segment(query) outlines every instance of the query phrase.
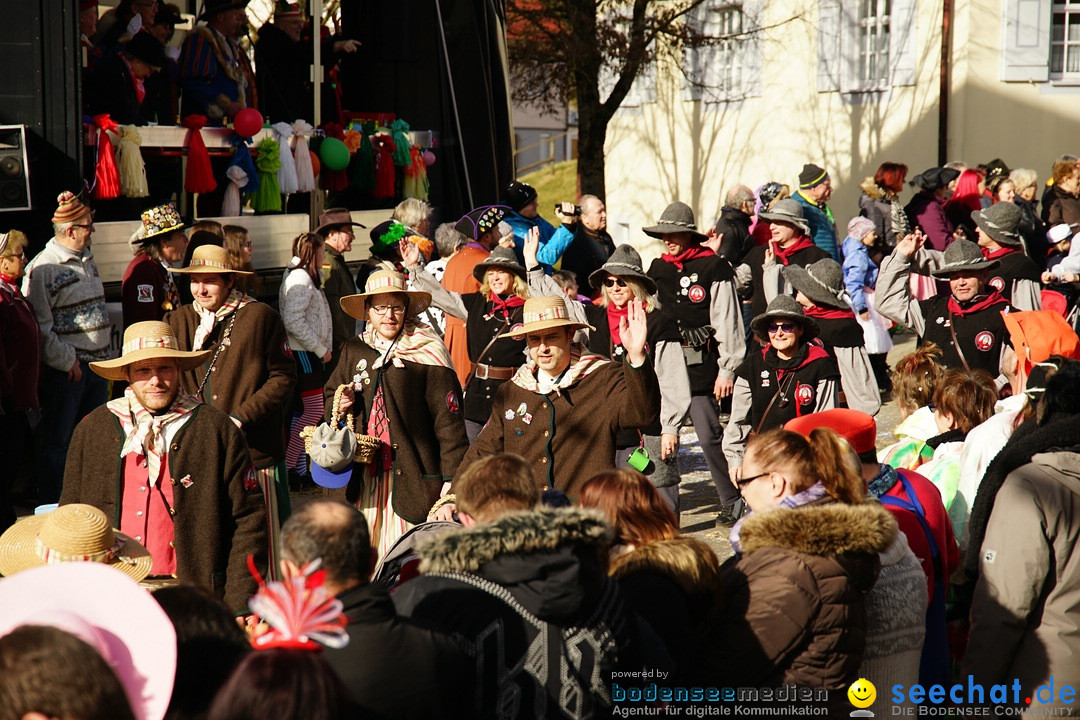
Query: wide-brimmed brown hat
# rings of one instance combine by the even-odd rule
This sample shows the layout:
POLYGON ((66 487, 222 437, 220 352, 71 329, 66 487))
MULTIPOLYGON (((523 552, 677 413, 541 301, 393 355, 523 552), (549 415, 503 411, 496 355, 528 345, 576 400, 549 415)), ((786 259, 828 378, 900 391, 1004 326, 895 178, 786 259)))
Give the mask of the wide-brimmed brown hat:
POLYGON ((126 368, 132 364, 145 360, 160 358, 176 359, 180 373, 202 366, 210 355, 210 351, 191 352, 181 350, 178 341, 169 325, 160 321, 145 321, 132 324, 124 332, 121 358, 111 360, 90 362, 90 368, 101 377, 112 380, 127 380, 126 368))
POLYGON ((837 262, 830 258, 824 258, 804 267, 792 264, 782 268, 782 272, 787 282, 796 290, 802 293, 816 305, 844 309, 848 309, 848 305, 842 297, 846 291, 843 279, 843 270, 837 262))
POLYGON ((943 265, 931 271, 932 276, 942 278, 947 278, 954 273, 989 270, 995 268, 1000 264, 998 260, 990 260, 985 257, 976 243, 962 238, 953 241, 945 250, 942 255, 943 265))
POLYGON ((752 320, 751 327, 754 333, 759 337, 768 340, 768 324, 774 320, 789 320, 797 323, 803 328, 802 341, 808 341, 819 335, 819 327, 815 320, 804 315, 803 309, 795 299, 788 295, 778 295, 769 304, 766 311, 752 320))
POLYGON ((238 275, 254 275, 249 271, 233 268, 229 261, 228 254, 224 247, 217 245, 202 245, 194 250, 190 263, 186 268, 172 269, 172 273, 195 274, 225 274, 230 273, 238 275))
POLYGON ((321 213, 319 217, 319 224, 315 232, 325 238, 330 230, 338 227, 347 226, 355 226, 366 229, 368 227, 358 222, 353 221, 350 211, 345 208, 330 208, 321 213))
POLYGON ((408 290, 404 277, 401 273, 389 270, 379 270, 370 275, 365 284, 365 292, 341 297, 339 301, 340 306, 346 313, 355 318, 367 321, 367 301, 372 296, 385 293, 399 293, 405 295, 408 300, 406 315, 411 318, 426 310, 431 305, 431 296, 428 292, 408 290))
POLYGON ((519 338, 529 333, 557 327, 567 327, 574 330, 583 329, 595 330, 592 326, 585 323, 577 322, 570 319, 566 304, 562 297, 552 296, 542 296, 527 299, 524 304, 523 311, 523 324, 510 329, 505 334, 511 337, 519 338))
POLYGON ((483 283, 487 270, 492 269, 504 270, 515 275, 523 280, 527 279, 526 269, 518 262, 515 252, 509 248, 498 246, 482 261, 474 265, 472 273, 477 282, 483 283))
POLYGON ((0 574, 6 577, 28 569, 65 562, 96 562, 109 565, 139 582, 149 574, 152 564, 151 554, 141 544, 111 527, 104 512, 93 506, 84 504, 70 504, 61 506, 46 514, 27 517, 18 521, 0 536, 0 574))
POLYGON ((657 290, 656 282, 644 272, 640 255, 633 247, 626 243, 617 247, 613 253, 601 267, 589 275, 588 280, 591 286, 596 289, 600 289, 608 275, 627 278, 632 278, 638 281, 648 294, 655 294, 657 290))
POLYGON ((687 204, 677 201, 668 205, 654 225, 642 228, 643 232, 649 236, 662 239, 665 235, 677 233, 688 232, 699 242, 706 240, 707 235, 699 231, 695 221, 694 212, 687 204))

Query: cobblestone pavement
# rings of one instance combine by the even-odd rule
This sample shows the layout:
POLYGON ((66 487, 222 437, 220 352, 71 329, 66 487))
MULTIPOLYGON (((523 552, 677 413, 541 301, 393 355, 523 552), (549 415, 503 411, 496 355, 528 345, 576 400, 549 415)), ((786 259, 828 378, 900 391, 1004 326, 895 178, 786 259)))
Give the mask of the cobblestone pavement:
MULTIPOLYGON (((680 497, 681 507, 681 526, 684 533, 706 542, 719 556, 722 561, 731 556, 732 552, 728 537, 730 528, 721 528, 714 525, 718 507, 718 497, 693 427, 684 427, 680 435, 679 467, 682 477, 680 497)), ((876 419, 878 424, 878 447, 882 448, 893 441, 892 430, 900 421, 899 411, 895 402, 890 400, 884 404, 876 419)), ((915 335, 907 331, 893 339, 896 344, 887 357, 891 368, 897 359, 912 351, 915 346, 915 335)))

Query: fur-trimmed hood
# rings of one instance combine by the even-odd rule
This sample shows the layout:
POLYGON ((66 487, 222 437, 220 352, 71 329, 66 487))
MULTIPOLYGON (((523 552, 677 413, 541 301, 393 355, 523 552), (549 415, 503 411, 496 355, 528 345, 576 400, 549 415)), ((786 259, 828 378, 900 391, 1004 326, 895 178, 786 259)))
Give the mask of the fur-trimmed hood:
POLYGON ((854 553, 876 555, 886 550, 892 542, 898 527, 891 513, 875 501, 857 505, 834 503, 808 505, 793 509, 775 508, 747 517, 741 527, 740 538, 743 555, 747 555, 759 549, 775 547, 805 554, 828 557, 854 553))
POLYGON ((877 184, 873 177, 866 177, 859 186, 863 193, 864 193, 873 200, 883 202, 889 202, 896 197, 896 193, 891 193, 877 184))
POLYGON ((421 573, 467 572, 474 573, 487 563, 505 555, 553 552, 563 546, 582 543, 603 548, 610 544, 613 534, 601 511, 576 508, 562 508, 510 513, 489 524, 478 525, 471 528, 420 540, 417 544, 417 550, 421 557, 421 573))
POLYGON ((536 617, 561 624, 574 622, 596 604, 606 581, 603 563, 614 535, 600 511, 575 508, 510 513, 491 523, 418 541, 417 549, 421 557, 420 574, 467 573, 494 582, 509 591, 518 602, 536 617))
POLYGON ((615 579, 622 579, 638 573, 655 574, 668 579, 682 590, 698 618, 710 618, 719 609, 719 595, 721 590, 720 563, 713 550, 700 540, 683 535, 667 540, 660 540, 644 544, 616 557, 612 561, 610 572, 615 579))

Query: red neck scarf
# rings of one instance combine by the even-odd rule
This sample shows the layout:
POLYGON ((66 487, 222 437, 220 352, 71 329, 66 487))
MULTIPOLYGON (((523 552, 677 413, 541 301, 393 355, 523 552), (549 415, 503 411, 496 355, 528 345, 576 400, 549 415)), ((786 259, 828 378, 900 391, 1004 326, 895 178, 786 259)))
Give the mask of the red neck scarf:
POLYGON ((787 248, 782 248, 777 244, 773 246, 774 253, 777 259, 785 266, 789 265, 791 257, 796 253, 814 246, 813 242, 808 236, 800 236, 799 240, 794 243, 787 248))
POLYGON ((714 253, 710 248, 700 246, 691 246, 674 256, 667 253, 661 254, 661 259, 672 264, 679 270, 683 270, 684 263, 690 260, 714 255, 714 253))
POLYGON ((987 260, 991 260, 998 259, 1013 253, 1019 252, 1019 248, 1004 246, 997 250, 991 251, 984 247, 980 248, 983 255, 987 260))
POLYGON ((614 303, 609 303, 606 309, 610 334, 613 346, 621 345, 620 324, 621 319, 628 318, 628 312, 629 304, 620 309, 615 307, 614 303))
POLYGON ((954 297, 950 296, 948 300, 948 309, 951 314, 962 317, 971 314, 987 309, 997 304, 1007 304, 1006 299, 1002 296, 998 290, 994 290, 991 294, 977 298, 967 307, 962 307, 954 297))
POLYGON ((0 280, 14 287, 18 288, 17 279, 11 276, 1 273, 0 274, 0 280))
POLYGON ((522 307, 524 304, 524 299, 515 294, 508 295, 505 299, 492 293, 489 298, 493 306, 492 311, 492 315, 501 311, 503 318, 508 320, 513 308, 522 307))
POLYGON ((856 314, 850 309, 845 309, 831 308, 812 305, 813 306, 803 308, 804 314, 808 317, 819 319, 854 319, 856 314))

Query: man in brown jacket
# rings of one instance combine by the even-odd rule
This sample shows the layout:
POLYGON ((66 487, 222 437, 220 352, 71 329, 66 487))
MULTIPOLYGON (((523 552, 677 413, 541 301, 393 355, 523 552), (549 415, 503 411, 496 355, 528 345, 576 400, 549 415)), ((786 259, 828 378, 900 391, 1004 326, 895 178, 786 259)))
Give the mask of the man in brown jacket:
POLYGON ((125 333, 121 359, 89 363, 92 370, 104 378, 129 382, 125 395, 92 411, 75 429, 67 459, 61 504, 86 503, 105 512, 112 524, 144 545, 153 557, 151 574, 209 588, 235 612, 245 612, 247 599, 257 588, 246 566, 247 555, 253 555, 259 568, 266 569, 267 525, 262 497, 242 434, 224 413, 180 392, 180 374, 204 363, 209 352, 183 352, 167 323, 151 321, 132 324, 125 333))
MULTIPOLYGON (((647 316, 639 301, 632 302, 619 332, 626 352, 624 363, 615 363, 591 353, 571 341, 575 331, 590 326, 570 320, 564 300, 559 297, 539 297, 526 300, 523 314, 524 324, 510 331, 511 336, 526 336, 530 359, 498 390, 489 420, 461 462, 461 471, 481 457, 502 452, 518 454, 537 469, 545 487, 561 490, 575 500, 582 484, 596 473, 614 467, 616 431, 623 429, 636 429, 658 421, 661 397, 657 380, 646 352, 647 316)), ((449 501, 436 512, 439 519, 447 519, 457 508, 449 501)))
POLYGON ((266 304, 259 302, 235 289, 235 275, 246 273, 231 268, 224 248, 208 245, 196 249, 189 266, 173 271, 189 275, 194 302, 170 313, 165 318, 183 349, 209 352, 207 361, 182 373, 180 382, 184 391, 228 414, 244 433, 259 482, 263 488, 274 535, 288 514, 289 503, 285 457, 285 411, 291 409, 291 399, 296 380, 296 368, 287 341, 285 328, 278 314, 266 304))

